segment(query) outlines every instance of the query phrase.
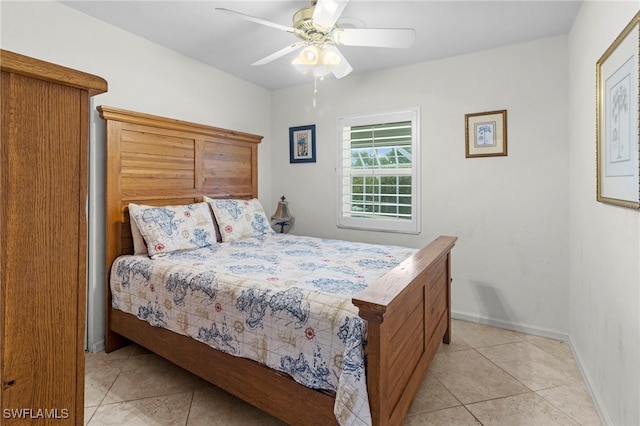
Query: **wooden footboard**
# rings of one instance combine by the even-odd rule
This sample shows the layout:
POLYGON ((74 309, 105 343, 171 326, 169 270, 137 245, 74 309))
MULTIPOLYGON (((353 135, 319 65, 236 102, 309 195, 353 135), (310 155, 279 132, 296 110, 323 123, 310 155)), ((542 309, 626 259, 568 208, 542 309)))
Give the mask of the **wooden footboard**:
POLYGON ((390 272, 353 299, 353 303, 359 307, 360 316, 368 321, 368 359, 367 372, 369 399, 374 425, 400 425, 405 418, 417 393, 431 361, 441 342, 450 343, 450 285, 451 281, 450 252, 457 238, 441 236, 390 272))

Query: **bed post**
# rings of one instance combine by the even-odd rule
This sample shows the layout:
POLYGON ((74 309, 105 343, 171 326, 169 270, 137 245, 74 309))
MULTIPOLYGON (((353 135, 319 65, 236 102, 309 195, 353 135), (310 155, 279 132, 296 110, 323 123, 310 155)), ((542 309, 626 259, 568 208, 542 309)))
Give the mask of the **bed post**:
POLYGON ((389 399, 382 394, 381 389, 387 389, 389 385, 388 376, 383 367, 388 364, 386 346, 381 343, 387 340, 386 329, 383 319, 383 315, 370 311, 365 312, 361 309, 359 315, 368 322, 368 347, 367 368, 366 372, 368 393, 372 422, 372 425, 386 425, 390 415, 389 399))
POLYGON ((446 293, 447 300, 446 303, 448 315, 447 316, 447 326, 446 331, 443 337, 442 342, 446 344, 449 344, 451 340, 451 286, 453 279, 451 275, 451 258, 450 253, 447 255, 446 266, 446 274, 448 282, 446 293))
POLYGON ((395 425, 403 422, 420 387, 436 351, 441 343, 450 341, 451 283, 450 254, 457 237, 441 236, 403 262, 351 300, 359 309, 359 316, 368 321, 368 346, 367 384, 373 425, 395 425))

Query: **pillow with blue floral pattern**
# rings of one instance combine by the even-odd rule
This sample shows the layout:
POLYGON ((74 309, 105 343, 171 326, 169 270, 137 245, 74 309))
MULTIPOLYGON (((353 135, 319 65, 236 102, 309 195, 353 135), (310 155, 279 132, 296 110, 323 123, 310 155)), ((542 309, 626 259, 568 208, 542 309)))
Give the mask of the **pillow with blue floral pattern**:
POLYGON ((130 203, 129 208, 130 217, 135 221, 146 243, 149 256, 155 258, 177 251, 191 250, 210 246, 217 243, 213 220, 207 203, 204 202, 186 205, 166 206, 149 206, 130 203))
POLYGON ((246 200, 236 199, 214 199, 204 196, 204 201, 209 203, 212 209, 219 227, 222 240, 224 242, 236 241, 251 237, 257 237, 275 232, 271 227, 263 207, 257 199, 246 200))

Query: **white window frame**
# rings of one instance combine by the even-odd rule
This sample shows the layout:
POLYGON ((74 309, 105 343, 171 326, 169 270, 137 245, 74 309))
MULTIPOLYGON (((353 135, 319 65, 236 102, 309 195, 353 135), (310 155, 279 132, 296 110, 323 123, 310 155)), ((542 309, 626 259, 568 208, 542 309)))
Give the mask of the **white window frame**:
MULTIPOLYGON (((368 114, 337 117, 337 136, 338 146, 336 175, 337 179, 336 185, 337 191, 337 227, 342 228, 414 234, 420 234, 420 143, 420 110, 418 107, 368 114), (343 151, 351 148, 343 146, 349 142, 344 140, 344 128, 348 127, 397 122, 411 121, 412 166, 410 174, 412 178, 411 220, 387 218, 358 218, 345 215, 342 207, 351 202, 351 193, 347 194, 342 191, 346 183, 345 179, 351 180, 351 164, 349 159, 343 157, 343 151)), ((372 176, 381 176, 389 173, 384 170, 377 169, 372 171, 372 176)))

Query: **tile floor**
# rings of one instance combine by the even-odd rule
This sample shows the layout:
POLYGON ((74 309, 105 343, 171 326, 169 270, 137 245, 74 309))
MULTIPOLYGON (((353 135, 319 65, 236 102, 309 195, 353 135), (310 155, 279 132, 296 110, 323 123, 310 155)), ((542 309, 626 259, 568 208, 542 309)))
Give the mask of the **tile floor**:
MULTIPOLYGON (((407 420, 406 425, 585 425, 600 425, 599 419, 568 345, 563 342, 458 320, 454 320, 452 327, 452 344, 440 347, 407 420)), ((226 425, 283 425, 278 420, 234 397, 138 346, 132 345, 111 353, 86 354, 85 424, 90 426, 105 425, 145 426, 150 425, 226 425)))

